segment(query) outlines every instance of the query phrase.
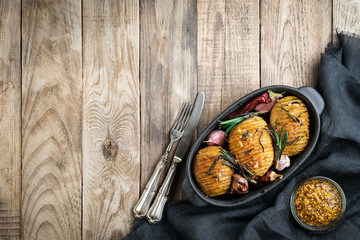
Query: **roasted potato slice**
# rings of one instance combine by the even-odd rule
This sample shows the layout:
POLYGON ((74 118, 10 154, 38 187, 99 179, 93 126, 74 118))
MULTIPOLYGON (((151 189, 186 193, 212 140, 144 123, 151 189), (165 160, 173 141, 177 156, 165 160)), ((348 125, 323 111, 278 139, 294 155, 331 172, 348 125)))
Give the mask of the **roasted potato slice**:
POLYGON ((232 182, 232 177, 234 170, 228 166, 221 163, 221 160, 216 162, 216 164, 210 172, 209 170, 213 163, 222 155, 220 151, 225 149, 220 146, 209 146, 204 148, 200 149, 195 157, 193 165, 193 172, 196 179, 200 187, 202 192, 207 196, 212 197, 224 194, 228 191, 231 186, 232 182))
POLYGON ((285 148, 283 152, 284 155, 293 156, 298 154, 302 152, 308 144, 310 132, 309 128, 310 122, 308 110, 304 102, 297 97, 293 96, 288 96, 279 100, 274 106, 271 112, 270 117, 270 124, 275 127, 280 134, 282 128, 285 124, 284 131, 288 130, 288 143, 285 148))
POLYGON ((266 129, 268 124, 262 118, 258 116, 254 116, 246 120, 231 130, 229 137, 229 147, 230 151, 234 158, 247 168, 254 174, 253 178, 256 179, 264 175, 269 169, 273 162, 274 158, 274 151, 271 137, 269 133, 266 129))

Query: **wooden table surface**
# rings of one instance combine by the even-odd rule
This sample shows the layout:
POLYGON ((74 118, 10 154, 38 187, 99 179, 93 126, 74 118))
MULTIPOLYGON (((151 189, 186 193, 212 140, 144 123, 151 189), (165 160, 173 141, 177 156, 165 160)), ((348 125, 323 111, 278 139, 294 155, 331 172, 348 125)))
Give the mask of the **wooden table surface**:
MULTIPOLYGON (((336 29, 360 34, 360 0, 304 0, 300 1, 280 0, 104 0, 0 0, 0 233, 0 239, 120 239, 132 229, 132 209, 169 140, 169 130, 183 102, 194 100, 198 91, 204 91, 206 98, 204 109, 198 128, 198 133, 218 114, 235 100, 260 87, 277 84, 283 84, 297 87, 305 85, 315 86, 319 72, 320 55, 330 41, 336 42, 336 29)), ((171 199, 182 199, 181 182, 185 174, 183 165, 179 172, 171 193, 171 199)))

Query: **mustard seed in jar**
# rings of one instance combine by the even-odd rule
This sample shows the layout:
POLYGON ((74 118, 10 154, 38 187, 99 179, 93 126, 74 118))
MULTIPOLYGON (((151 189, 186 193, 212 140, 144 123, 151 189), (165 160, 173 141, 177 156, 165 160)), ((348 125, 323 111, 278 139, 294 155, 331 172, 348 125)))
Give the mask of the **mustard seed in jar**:
POLYGON ((300 187, 296 194, 295 201, 295 206, 296 212, 300 219, 307 224, 317 226, 325 225, 331 222, 337 217, 340 212, 341 208, 341 202, 339 197, 338 192, 331 184, 324 181, 318 180, 311 180, 300 187))

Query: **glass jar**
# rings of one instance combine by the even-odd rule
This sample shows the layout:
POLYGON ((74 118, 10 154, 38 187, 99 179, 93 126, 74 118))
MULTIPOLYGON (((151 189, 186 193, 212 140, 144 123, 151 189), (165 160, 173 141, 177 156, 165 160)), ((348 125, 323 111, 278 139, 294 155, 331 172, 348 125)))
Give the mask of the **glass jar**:
POLYGON ((346 209, 346 200, 344 192, 336 182, 329 178, 321 176, 316 176, 307 179, 299 183, 294 189, 291 195, 290 202, 290 207, 292 214, 297 222, 303 227, 308 230, 315 231, 331 230, 339 223, 346 209), (326 219, 327 217, 329 221, 320 222, 326 219), (299 199, 296 198, 299 193, 299 199), (336 211, 337 215, 334 215, 336 211), (298 204, 298 207, 295 205, 298 204))

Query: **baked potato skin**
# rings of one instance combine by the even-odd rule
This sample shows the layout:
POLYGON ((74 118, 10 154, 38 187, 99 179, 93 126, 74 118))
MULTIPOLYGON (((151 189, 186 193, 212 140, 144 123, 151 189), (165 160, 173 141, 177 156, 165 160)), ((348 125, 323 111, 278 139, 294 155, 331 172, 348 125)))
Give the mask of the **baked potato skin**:
POLYGON ((309 113, 307 108, 304 102, 298 98, 294 96, 288 96, 279 100, 274 106, 271 112, 270 117, 270 124, 276 128, 280 135, 281 128, 286 124, 284 131, 288 130, 288 143, 285 148, 283 152, 284 155, 288 155, 290 157, 296 155, 300 153, 304 150, 308 143, 310 135, 310 129, 309 131, 310 124, 309 113), (299 122, 295 121, 285 112, 287 111, 301 121, 299 122))
POLYGON ((268 171, 272 164, 274 159, 274 151, 271 137, 268 131, 266 130, 268 125, 265 120, 258 116, 253 116, 255 117, 250 118, 239 124, 239 125, 232 129, 229 135, 229 147, 230 151, 234 158, 247 168, 254 174, 253 178, 257 179, 264 175, 268 171))
POLYGON ((220 146, 209 146, 199 150, 195 157, 193 165, 193 171, 195 178, 199 185, 202 192, 207 196, 212 197, 225 194, 231 186, 232 182, 232 177, 234 170, 228 166, 221 163, 222 160, 218 161, 213 169, 210 174, 207 172, 215 160, 221 155, 222 155, 220 151, 222 150, 226 151, 220 146))

